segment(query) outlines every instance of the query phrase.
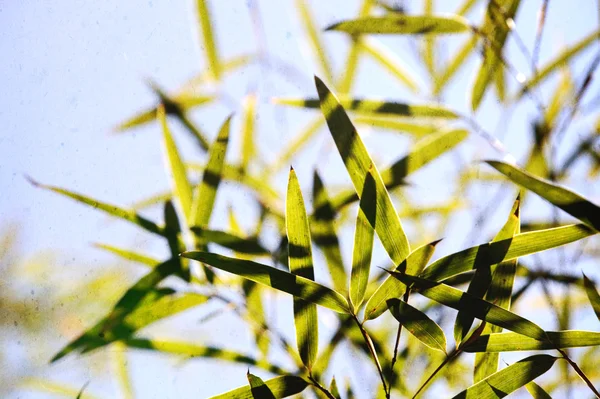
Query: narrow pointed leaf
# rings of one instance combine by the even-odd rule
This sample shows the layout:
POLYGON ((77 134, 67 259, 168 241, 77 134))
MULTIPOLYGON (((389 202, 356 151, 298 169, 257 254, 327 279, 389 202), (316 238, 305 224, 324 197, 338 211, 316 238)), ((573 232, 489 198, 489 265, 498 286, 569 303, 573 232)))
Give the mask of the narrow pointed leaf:
POLYGON ((255 237, 245 238, 232 233, 218 230, 205 229, 196 226, 191 229, 199 240, 205 243, 213 243, 240 253, 261 256, 265 256, 271 253, 263 247, 255 237))
POLYGON ((335 221, 335 212, 330 202, 328 194, 320 177, 315 170, 313 177, 313 203, 314 211, 310 221, 312 238, 316 245, 321 248, 325 257, 333 283, 334 288, 339 292, 347 291, 347 275, 344 266, 336 230, 335 221))
POLYGON ((483 334, 468 345, 464 347, 464 351, 469 352, 490 352, 494 353, 499 352, 540 350, 549 350, 557 348, 565 349, 569 348, 593 346, 600 345, 600 332, 568 330, 562 331, 548 331, 547 334, 548 339, 541 341, 512 332, 483 334))
POLYGON ((575 224, 548 229, 532 231, 515 235, 512 239, 508 239, 472 247, 444 257, 434 262, 423 271, 419 276, 428 279, 438 281, 472 270, 479 263, 495 264, 561 246, 581 239, 596 234, 594 230, 583 224, 575 224))
POLYGON ((410 284, 413 290, 428 298, 453 309, 460 310, 467 312, 479 319, 498 326, 538 340, 546 340, 546 332, 534 323, 518 315, 472 295, 442 283, 438 283, 428 280, 392 271, 391 275, 405 283, 403 284, 410 284))
POLYGON ((430 16, 398 14, 389 14, 383 17, 368 17, 340 22, 326 28, 329 31, 341 31, 352 35, 373 34, 451 34, 467 32, 471 29, 467 20, 458 16, 450 16, 446 17, 438 16, 430 16))
POLYGON ((207 0, 197 0, 197 8, 198 18, 200 25, 202 37, 202 47, 207 61, 208 67, 213 79, 219 80, 221 76, 221 63, 219 58, 212 27, 212 20, 209 10, 207 0))
POLYGON ((202 182, 197 188, 193 201, 191 217, 192 222, 191 225, 202 227, 208 226, 214 205, 218 187, 220 183, 222 171, 229 140, 230 123, 232 118, 231 116, 226 119, 221 128, 214 143, 210 149, 208 163, 203 174, 202 182))
POLYGON ((158 107, 157 117, 160 122, 163 132, 164 147, 166 153, 168 169, 171 179, 174 192, 183 213, 188 221, 190 220, 192 201, 192 190, 187 177, 187 172, 179 154, 179 152, 168 127, 165 113, 165 109, 162 105, 158 107))
POLYGON ((473 36, 468 38, 464 45, 457 51, 455 57, 448 61, 442 70, 438 73, 434 82, 433 94, 438 96, 460 69, 464 65, 466 61, 476 48, 479 39, 475 36, 473 36))
POLYGON ((254 375, 248 372, 247 377, 250 386, 252 397, 255 399, 275 399, 275 395, 273 393, 260 377, 254 375))
POLYGON ((362 193, 366 176, 370 169, 375 181, 377 200, 376 225, 373 226, 389 256, 396 264, 400 264, 410 253, 410 246, 388 192, 374 163, 368 153, 358 133, 343 108, 334 95, 319 78, 315 77, 316 84, 321 104, 321 109, 329 127, 331 133, 357 193, 362 193))
POLYGON ((404 119, 400 120, 396 117, 390 116, 379 116, 359 115, 354 118, 354 122, 358 125, 365 125, 371 127, 386 129, 408 134, 417 137, 425 136, 433 133, 439 130, 440 128, 439 124, 429 123, 419 123, 409 122, 404 119))
POLYGON ((376 224, 376 192, 375 181, 372 173, 368 173, 364 184, 357 216, 355 231, 353 252, 352 267, 350 283, 350 299, 354 307, 358 308, 362 303, 368 283, 373 248, 374 234, 374 230, 372 226, 376 224))
POLYGON ((332 69, 325 46, 322 40, 321 33, 315 24, 315 19, 311 13, 308 5, 305 0, 296 0, 296 7, 300 15, 300 18, 308 39, 313 55, 318 62, 321 73, 325 74, 326 78, 329 82, 333 82, 332 69))
POLYGON ((432 320, 424 313, 405 302, 398 299, 388 299, 387 304, 391 313, 398 322, 420 341, 427 346, 433 349, 446 353, 446 339, 443 331, 439 325, 432 320))
POLYGON ((596 316, 600 321, 600 295, 597 290, 593 281, 583 274, 584 282, 584 286, 587 296, 596 316))
POLYGON ((160 262, 159 260, 140 253, 107 244, 99 243, 92 244, 97 248, 110 252, 122 258, 130 261, 139 263, 143 264, 147 266, 153 267, 159 264, 160 262))
MULTIPOLYGON (((280 376, 263 382, 276 399, 283 398, 297 394, 303 391, 309 384, 304 378, 296 376, 280 376)), ((248 386, 245 386, 238 388, 220 395, 214 396, 209 399, 254 399, 252 389, 248 386)))
POLYGON ((481 381, 455 396, 454 399, 463 399, 472 398, 483 399, 502 398, 515 391, 546 372, 552 367, 557 358, 549 355, 534 355, 511 365, 481 381))
POLYGON ((533 381, 531 381, 525 385, 525 387, 532 397, 534 399, 552 399, 552 397, 540 386, 533 381))
MULTIPOLYGON (((310 228, 299 183, 294 170, 290 168, 286 202, 286 228, 288 241, 289 269, 292 274, 314 281, 314 272, 312 256, 310 228)), ((316 359, 318 346, 318 327, 317 310, 315 305, 299 298, 294 298, 294 316, 298 349, 300 357, 307 368, 311 370, 316 359)))
MULTIPOLYGON (((385 312, 387 308, 387 299, 399 298, 405 294, 406 286, 401 281, 389 275, 371 296, 368 301, 365 308, 365 320, 375 319, 385 312)), ((435 247, 439 241, 436 241, 429 244, 424 245, 414 250, 395 270, 401 271, 411 274, 417 274, 423 269, 434 253, 435 247)))
POLYGON ((247 171, 250 163, 256 153, 255 136, 255 128, 256 110, 257 96, 254 94, 249 94, 244 100, 243 107, 244 109, 243 114, 242 139, 242 147, 241 162, 240 166, 243 171, 247 171))
POLYGON ((122 219, 134 224, 150 232, 160 235, 164 235, 163 229, 155 223, 139 215, 134 211, 118 207, 113 205, 98 201, 89 197, 61 188, 49 185, 42 184, 28 177, 28 181, 35 186, 66 196, 76 201, 100 210, 114 217, 122 219))
POLYGON ((262 264, 246 260, 231 258, 215 254, 196 251, 192 251, 181 254, 185 257, 209 264, 214 267, 218 268, 270 287, 287 293, 310 302, 330 309, 340 313, 348 313, 348 305, 346 300, 343 296, 331 289, 306 278, 296 275, 262 264))
MULTIPOLYGON (((405 103, 389 101, 377 99, 369 99, 341 97, 338 101, 336 96, 336 102, 340 104, 344 109, 362 114, 376 114, 409 117, 436 118, 449 119, 451 120, 460 118, 457 113, 441 105, 434 104, 426 105, 413 105, 405 103)), ((312 98, 278 98, 273 101, 278 104, 306 108, 318 108, 321 100, 312 98)), ((324 93, 331 93, 323 83, 324 93)))
POLYGON ((495 161, 485 161, 490 165, 506 176, 515 183, 535 193, 572 216, 580 220, 597 231, 600 231, 600 207, 574 192, 555 184, 532 175, 525 171, 515 166, 503 162, 495 161))
POLYGON ((412 77, 408 71, 408 67, 404 65, 400 58, 390 49, 382 44, 382 43, 371 38, 364 38, 358 42, 363 50, 370 55, 390 72, 395 77, 412 91, 417 92, 419 88, 414 77, 412 77))

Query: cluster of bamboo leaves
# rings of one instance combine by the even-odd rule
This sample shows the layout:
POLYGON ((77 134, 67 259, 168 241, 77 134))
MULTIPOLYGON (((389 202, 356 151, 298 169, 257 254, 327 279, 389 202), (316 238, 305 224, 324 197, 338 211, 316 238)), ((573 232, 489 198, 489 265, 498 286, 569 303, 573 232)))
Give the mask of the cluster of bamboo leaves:
MULTIPOLYGON (((275 98, 277 104, 317 110, 315 118, 283 149, 276 162, 258 169, 260 150, 256 140, 257 95, 245 97, 241 114, 226 118, 212 141, 189 116, 190 111, 218 99, 201 90, 208 85, 218 86, 227 76, 261 59, 259 55, 222 60, 216 44, 208 2, 196 1, 206 60, 206 70, 172 96, 152 84, 159 103, 118 126, 124 132, 157 120, 161 132, 171 190, 140 202, 135 209, 127 209, 58 187, 32 182, 130 223, 164 240, 171 256, 162 260, 125 248, 99 243, 100 248, 148 267, 148 273, 130 288, 106 316, 57 353, 53 362, 72 352, 86 353, 112 344, 185 356, 228 361, 249 366, 248 384, 223 394, 219 398, 282 398, 308 390, 318 397, 353 398, 357 385, 323 378, 333 370, 332 354, 345 342, 368 361, 379 379, 377 389, 368 393, 378 397, 415 396, 423 394, 437 377, 445 381, 446 396, 488 398, 503 397, 525 386, 534 398, 550 397, 551 392, 572 384, 598 394, 600 332, 569 330, 569 301, 556 311, 562 326, 559 331, 550 331, 516 313, 513 305, 537 282, 557 281, 568 288, 565 298, 583 291, 600 321, 600 297, 593 281, 576 270, 567 275, 522 264, 518 259, 586 239, 597 246, 600 227, 600 207, 562 184, 575 161, 588 156, 594 163, 590 178, 595 178, 600 156, 593 148, 599 130, 586 137, 562 166, 548 155, 579 112, 578 107, 593 78, 595 60, 578 86, 567 64, 600 38, 597 30, 538 67, 536 42, 532 57, 535 72, 524 81, 506 58, 506 42, 517 34, 514 20, 522 3, 518 0, 490 0, 480 23, 467 19, 472 8, 482 1, 466 0, 454 15, 436 15, 431 0, 419 16, 383 3, 363 0, 358 16, 323 29, 316 26, 307 2, 299 0, 295 3, 324 80, 316 76, 312 98, 275 98), (370 57, 413 93, 422 90, 394 52, 375 39, 377 34, 410 35, 420 44, 419 57, 431 76, 433 94, 439 96, 469 57, 482 49, 472 88, 466 88, 474 114, 492 88, 507 107, 532 100, 542 113, 534 128, 535 142, 522 168, 510 157, 485 162, 499 174, 482 176, 464 173, 463 187, 479 179, 497 180, 500 175, 522 190, 512 207, 493 240, 431 260, 444 230, 431 242, 410 242, 404 226, 430 213, 447 220, 460 208, 455 198, 445 206, 428 209, 411 204, 399 211, 393 201, 406 199, 401 192, 409 175, 454 149, 470 135, 481 135, 491 147, 507 153, 501 142, 484 131, 473 118, 440 103, 413 103, 351 96, 360 57, 370 57), (152 323, 208 302, 220 301, 247 324, 255 337, 257 352, 253 355, 195 342, 156 340, 137 332, 152 323), (289 166, 294 155, 326 125, 354 187, 331 193, 315 170, 312 186, 312 211, 308 213, 297 173, 290 167, 284 199, 270 182, 274 174, 289 166), (252 232, 247 235, 230 209, 228 230, 210 228, 220 182, 233 181, 251 191, 262 216, 252 232), (410 151, 387 168, 379 167, 361 139, 361 125, 396 131, 419 138, 410 151), (276 290, 293 298, 295 345, 271 326, 262 303, 266 290, 276 290), (522 223, 522 202, 530 192, 579 221, 570 225, 554 220, 528 226, 522 223), (336 76, 322 42, 324 31, 343 32, 351 43, 342 76, 336 76), (205 155, 203 163, 184 161, 169 126, 176 119, 205 155), (440 68, 435 49, 440 36, 466 36, 466 43, 440 68), (344 265, 338 230, 350 219, 354 239, 350 265, 344 265), (317 306, 334 313, 338 326, 326 343, 320 335, 317 306), (432 309, 455 317, 451 349, 440 321, 431 316, 432 309), (237 164, 225 161, 231 135, 239 133, 242 146, 237 164), (389 258, 389 267, 376 268, 372 263, 375 240, 379 241, 389 258), (558 87, 549 100, 538 98, 542 82, 560 74, 558 87), (140 216, 140 209, 159 204, 165 212, 162 223, 140 216), (510 364, 500 364, 500 353, 542 351, 510 364), (533 381, 553 368, 560 362, 562 376, 549 380, 545 388, 533 381), (278 243, 266 240, 263 227, 270 222, 279 227, 278 243), (291 369, 268 355, 278 345, 289 357, 291 369), (163 283, 168 277, 182 280, 189 289, 176 290, 163 283), (326 268, 331 284, 315 282, 316 268, 326 268), (232 301, 220 293, 231 290, 242 293, 242 302, 232 301), (508 78, 517 78, 520 87, 515 94, 508 94, 508 78), (232 117, 241 118, 241 132, 231 132, 232 117), (590 348, 575 361, 569 348, 590 348), (315 247, 324 254, 325 265, 313 261, 315 247), (464 361, 465 353, 475 353, 473 365, 464 361), (254 374, 256 369, 270 377, 264 380, 254 374), (408 368, 419 360, 425 368, 408 368), (387 317, 385 324, 374 320, 387 317)), ((540 17, 539 39, 544 23, 540 17)))

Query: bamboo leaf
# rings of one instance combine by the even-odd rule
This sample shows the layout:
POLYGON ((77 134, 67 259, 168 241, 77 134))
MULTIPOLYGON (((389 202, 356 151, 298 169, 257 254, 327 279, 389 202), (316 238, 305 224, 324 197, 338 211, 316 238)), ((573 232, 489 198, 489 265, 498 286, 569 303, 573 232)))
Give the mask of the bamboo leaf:
POLYGON ((475 36, 473 36, 468 38, 464 45, 457 51, 455 56, 450 61, 446 63, 445 67, 438 73, 434 82, 433 94, 438 96, 464 64, 470 55, 475 49, 479 39, 475 36))
MULTIPOLYGON (((292 274, 314 281, 314 271, 312 258, 311 239, 310 230, 300 187, 294 169, 290 168, 286 202, 286 228, 288 241, 289 269, 292 274)), ((307 368, 311 370, 316 359, 318 347, 318 327, 317 310, 315 304, 309 304, 304 299, 294 298, 294 316, 296 331, 297 344, 300 357, 307 368)))
POLYGON ((191 229, 200 241, 206 243, 213 243, 223 247, 237 252, 242 254, 246 254, 258 256, 265 256, 270 255, 270 252, 261 245, 256 237, 245 238, 229 232, 207 229, 195 226, 191 229))
POLYGON ((429 123, 429 124, 409 122, 404 121, 392 116, 365 116, 359 115, 354 118, 354 122, 358 125, 365 125, 372 127, 397 131, 419 137, 428 135, 440 130, 440 126, 437 124, 429 123))
POLYGON ((515 183, 535 193, 554 205, 578 219, 597 231, 600 231, 600 207, 581 196, 567 189, 548 181, 538 178, 515 166, 503 162, 495 161, 485 161, 491 166, 506 176, 515 183))
POLYGON ((197 0, 197 10, 202 36, 202 48, 205 54, 206 60, 207 58, 208 68, 214 80, 219 80, 221 76, 221 66, 216 45, 211 22, 212 21, 207 2, 207 0, 197 0))
POLYGON ((366 176, 357 217, 355 230, 353 254, 349 294, 351 302, 356 309, 360 306, 364 298, 368 282, 373 248, 374 234, 373 226, 376 221, 376 189, 373 175, 370 171, 366 176))
POLYGON ((446 353, 446 339, 443 331, 439 325, 432 320, 424 313, 405 302, 398 299, 387 299, 388 308, 396 320, 420 341, 427 346, 433 349, 446 353))
POLYGON ((400 264, 410 253, 410 246, 388 192, 377 169, 358 134, 340 103, 319 78, 315 77, 315 80, 321 103, 321 110, 325 117, 331 133, 357 193, 362 193, 366 175, 370 170, 375 180, 377 199, 376 225, 373 226, 390 257, 396 264, 400 264))
MULTIPOLYGON (((413 105, 400 102, 396 102, 370 98, 369 99, 341 97, 338 101, 337 96, 335 101, 341 105, 344 109, 362 114, 373 114, 390 115, 407 117, 438 118, 453 120, 460 118, 457 113, 441 105, 434 104, 424 105, 413 105)), ((318 108, 321 100, 312 98, 277 98, 273 100, 276 104, 305 108, 318 108)), ((323 87, 327 93, 331 93, 323 83, 323 87)))
POLYGON ((310 302, 330 309, 340 313, 349 313, 347 301, 343 296, 331 289, 306 278, 255 262, 227 257, 215 254, 196 251, 189 251, 180 255, 184 257, 206 263, 218 268, 270 287, 287 293, 310 302))
POLYGON ((93 246, 100 249, 110 252, 122 258, 130 261, 139 263, 143 264, 147 266, 153 267, 161 263, 157 259, 129 250, 121 248, 107 244, 99 243, 94 243, 93 246))
POLYGON ((192 222, 191 225, 202 227, 208 226, 214 205, 218 187, 221 180, 221 176, 229 139, 231 115, 225 121, 222 126, 213 145, 210 149, 208 163, 203 174, 202 182, 197 188, 193 201, 191 217, 192 222))
POLYGON ((419 88, 415 79, 408 72, 407 68, 399 57, 390 49, 382 44, 382 43, 371 38, 364 38, 358 42, 362 49, 382 65, 394 76, 413 92, 417 92, 419 88))
POLYGON ((396 13, 387 15, 383 17, 367 17, 340 22, 326 28, 327 31, 341 31, 352 35, 373 34, 450 34, 461 33, 470 31, 470 26, 467 20, 458 16, 420 16, 401 14, 396 13))
MULTIPOLYGON (((406 292, 406 286, 400 281, 392 276, 388 276, 384 281, 370 297, 366 305, 365 312, 365 320, 375 319, 385 312, 387 308, 387 300, 401 297, 406 292)), ((436 246, 440 240, 424 245, 414 250, 395 270, 412 274, 418 274, 425 266, 432 256, 436 246)))
POLYGON ((534 355, 511 365, 481 381, 455 396, 454 399, 469 398, 476 398, 480 399, 489 398, 502 398, 515 391, 546 372, 552 367, 557 358, 547 355, 534 355))
POLYGON ((171 179, 174 193, 178 201, 186 220, 190 220, 192 200, 192 190, 187 177, 185 166, 182 161, 177 148, 167 124, 164 105, 158 107, 157 117, 160 122, 163 132, 163 138, 169 172, 171 179))
POLYGON ((334 288, 339 292, 347 291, 347 275, 345 271, 336 230, 335 221, 335 212, 331 205, 328 194, 319 175, 315 169, 313 177, 313 205, 314 209, 312 217, 310 221, 312 237, 316 245, 320 247, 326 259, 329 270, 333 283, 334 288))
POLYGON ((554 332, 552 331, 547 331, 547 339, 542 341, 531 338, 512 332, 483 334, 479 337, 464 347, 464 351, 473 353, 484 352, 494 353, 501 352, 520 351, 543 350, 550 350, 558 347, 562 349, 580 347, 595 346, 600 345, 600 332, 568 330, 554 332))
POLYGON ((479 319, 520 334, 539 340, 546 340, 546 334, 544 330, 534 323, 514 313, 467 293, 442 283, 437 283, 433 281, 424 279, 406 274, 391 271, 390 273, 405 284, 410 285, 411 289, 432 300, 451 308, 467 312, 479 319))
MULTIPOLYGON (((309 384, 304 378, 296 376, 282 376, 271 379, 264 382, 266 388, 272 393, 275 398, 283 398, 297 394, 303 391, 309 384)), ((255 399, 252 390, 249 386, 244 386, 214 397, 209 399, 255 399)))
POLYGON ((472 270, 479 263, 495 264, 561 246, 595 234, 597 233, 585 224, 575 224, 548 229, 532 231, 515 235, 513 238, 484 244, 466 249, 439 259, 433 263, 422 272, 419 276, 428 279, 438 281, 472 270))
POLYGON ((552 397, 540 386, 533 381, 531 381, 525 385, 525 387, 532 397, 534 399, 552 399, 552 397))
POLYGON ((252 396, 255 399, 276 399, 273 393, 260 377, 254 375, 247 371, 247 378, 249 382, 250 387, 252 396))
POLYGON ((314 23, 315 19, 311 14, 309 7, 305 0, 296 0, 296 7, 299 12, 301 21, 308 38, 311 49, 318 63, 321 72, 325 74, 326 78, 329 82, 333 82, 334 80, 332 73, 333 70, 327 55, 326 48, 322 40, 319 30, 314 23))
POLYGON ((587 296, 596 316, 600 321, 600 295, 597 290, 593 281, 591 280, 584 274, 583 276, 584 280, 584 286, 587 296))
POLYGON ((121 208, 113 205, 98 201, 89 197, 61 188, 49 185, 42 184, 29 177, 26 177, 29 182, 36 187, 39 187, 68 197, 76 201, 100 210, 114 217, 119 218, 134 224, 150 232, 160 235, 164 235, 163 229, 155 223, 139 215, 131 210, 121 208))
POLYGON ((256 108, 257 98, 256 94, 251 94, 246 96, 243 103, 243 111, 242 140, 242 145, 241 162, 240 167, 242 171, 247 171, 251 160, 256 155, 256 146, 254 141, 255 137, 255 130, 256 108))

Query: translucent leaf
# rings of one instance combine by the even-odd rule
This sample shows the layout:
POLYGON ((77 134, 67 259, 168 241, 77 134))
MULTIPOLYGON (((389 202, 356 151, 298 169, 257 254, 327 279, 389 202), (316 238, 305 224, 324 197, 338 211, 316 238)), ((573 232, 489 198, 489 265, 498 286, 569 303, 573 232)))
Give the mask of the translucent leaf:
POLYGON ((218 230, 205 229, 200 227, 192 227, 192 230, 196 236, 201 242, 208 243, 213 243, 223 247, 237 252, 243 254, 248 254, 258 256, 265 256, 270 255, 269 251, 263 247, 255 237, 246 238, 232 233, 218 230))
POLYGON ((558 347, 562 349, 579 347, 594 346, 600 345, 600 332, 569 330, 555 332, 551 331, 547 331, 547 339, 541 341, 512 332, 483 334, 479 337, 464 347, 464 351, 469 352, 489 352, 494 353, 499 352, 520 351, 543 350, 550 350, 558 347))
MULTIPOLYGON (((275 398, 283 398, 297 394, 303 391, 309 384, 304 378, 296 376, 281 376, 265 381, 264 383, 268 390, 273 394, 275 398)), ((244 386, 239 388, 238 388, 220 395, 214 396, 209 399, 255 399, 252 390, 249 386, 244 386)))
POLYGON ((257 98, 255 94, 250 94, 244 99, 243 106, 243 111, 242 140, 242 150, 240 167, 243 171, 247 171, 250 163, 256 152, 255 137, 256 135, 255 130, 256 108, 257 98))
POLYGON ((153 267, 159 264, 161 262, 156 259, 140 253, 107 244, 99 243, 94 243, 93 245, 98 248, 112 253, 124 259, 143 264, 147 266, 153 267))
POLYGON ((341 31, 352 35, 371 34, 451 34, 471 31, 467 20, 458 16, 449 16, 445 17, 437 16, 408 15, 395 13, 380 17, 368 17, 340 22, 326 28, 329 31, 341 31))
POLYGON ((325 74, 326 78, 329 82, 335 82, 332 73, 333 70, 327 55, 326 48, 322 40, 320 31, 315 24, 315 19, 311 14, 309 7, 305 0, 296 0, 296 7, 299 11, 300 17, 304 30, 307 35, 311 50, 318 63, 321 72, 325 74))
POLYGON ((532 397, 534 399, 552 399, 552 397, 540 386, 533 381, 531 381, 525 385, 525 387, 532 397))
POLYGON ((398 299, 387 299, 388 308, 397 321, 420 341, 427 346, 433 349, 446 353, 446 339, 443 331, 439 325, 432 320, 424 313, 405 302, 398 299))
POLYGON ((207 0, 197 0, 197 10, 202 36, 202 47, 208 64, 208 68, 214 80, 219 80, 221 76, 221 65, 213 32, 211 16, 208 7, 207 0))
POLYGON ((596 316, 600 321, 600 295, 597 290, 593 281, 583 274, 584 282, 584 286, 587 296, 596 316))
POLYGON ((247 371, 247 377, 251 389, 251 393, 254 399, 276 399, 273 393, 260 377, 254 375, 247 371))
POLYGON ((364 38, 359 41, 361 48, 375 60, 385 67, 388 71, 413 92, 417 92, 419 88, 415 79, 408 71, 408 67, 404 65, 401 59, 390 49, 382 44, 382 43, 371 38, 364 38))

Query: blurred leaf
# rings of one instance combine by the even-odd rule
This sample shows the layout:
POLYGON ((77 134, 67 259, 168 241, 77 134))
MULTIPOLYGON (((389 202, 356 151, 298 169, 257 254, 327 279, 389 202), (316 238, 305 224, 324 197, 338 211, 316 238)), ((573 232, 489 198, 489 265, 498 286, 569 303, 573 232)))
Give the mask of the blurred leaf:
MULTIPOLYGON (((191 282, 191 276, 187 260, 179 257, 180 253, 186 250, 184 242, 181 238, 182 232, 178 216, 171 201, 166 201, 164 205, 165 235, 169 247, 171 259, 177 263, 177 267, 180 272, 182 278, 187 282, 191 282)), ((208 272, 207 275, 207 279, 212 282, 212 273, 208 272)))
MULTIPOLYGON (((459 115, 453 111, 441 105, 434 104, 426 105, 412 105, 405 103, 374 99, 362 99, 358 98, 354 99, 341 97, 341 99, 335 101, 346 110, 364 114, 376 114, 391 115, 407 117, 441 118, 448 119, 458 119, 459 115)), ((276 104, 305 108, 318 108, 321 100, 312 98, 277 98, 273 100, 276 104)), ((328 89, 327 92, 331 93, 328 89)), ((326 90, 327 88, 323 85, 326 90)))
POLYGON ((479 39, 475 36, 473 36, 468 38, 464 45, 457 51, 455 56, 441 69, 434 80, 433 95, 438 96, 466 61, 470 55, 476 48, 479 39))
POLYGON ((215 254, 196 251, 182 253, 184 257, 206 263, 218 268, 270 287, 287 293, 315 304, 326 307, 339 313, 349 313, 347 301, 343 296, 331 289, 306 278, 289 273, 269 266, 246 260, 231 258, 215 254))
POLYGON ((551 331, 547 331, 547 338, 551 341, 545 340, 538 340, 521 335, 514 332, 483 334, 479 337, 464 347, 464 351, 469 352, 489 352, 493 353, 500 352, 518 351, 547 350, 558 348, 568 348, 592 346, 600 345, 600 332, 569 330, 555 332, 551 331))
POLYGON ((449 16, 445 17, 437 16, 418 16, 394 13, 381 17, 368 17, 345 21, 337 23, 326 28, 327 31, 341 31, 352 35, 371 34, 451 34, 471 31, 467 20, 458 16, 449 16))
POLYGON ((556 121, 561 111, 567 104, 568 100, 571 100, 571 95, 574 89, 574 82, 568 67, 561 68, 561 77, 557 87, 545 111, 544 120, 546 126, 552 127, 556 125, 556 121))
POLYGON ((504 66, 500 65, 494 75, 494 82, 497 95, 499 102, 506 102, 506 72, 504 66))
POLYGON ((101 202, 77 193, 54 186, 41 184, 29 177, 26 177, 29 182, 36 187, 43 188, 71 198, 76 201, 100 210, 105 212, 112 216, 125 220, 138 226, 150 232, 160 235, 164 235, 163 229, 155 223, 147 219, 140 216, 133 211, 121 208, 116 206, 101 202))
POLYGON ((401 263, 410 253, 410 246, 388 192, 374 164, 357 132, 340 103, 319 78, 315 77, 315 80, 321 103, 321 108, 339 152, 346 167, 357 193, 362 193, 365 180, 367 173, 372 173, 375 180, 377 199, 376 223, 374 228, 391 259, 397 264, 401 263))
MULTIPOLYGON (((303 198, 297 177, 292 167, 289 174, 286 203, 286 227, 288 242, 289 269, 292 274, 314 281, 314 270, 313 266, 310 231, 303 198)), ((307 368, 311 370, 317 356, 318 344, 318 322, 316 305, 295 297, 293 302, 297 344, 300 357, 307 368)))
POLYGON ((301 22, 308 37, 308 41, 313 54, 318 62, 321 73, 325 73, 326 79, 330 82, 335 82, 332 73, 333 70, 330 63, 327 55, 326 48, 322 40, 320 31, 315 24, 315 19, 311 14, 310 9, 305 0, 296 0, 296 7, 299 11, 301 22))
POLYGON ((592 44, 597 42, 598 38, 600 38, 600 30, 596 30, 575 44, 569 47, 559 54, 552 60, 539 69, 535 76, 523 84, 518 96, 521 97, 526 92, 537 86, 545 80, 548 76, 567 64, 572 59, 592 44))
POLYGON ((354 118, 354 122, 358 125, 367 125, 373 128, 379 128, 397 131, 415 136, 416 137, 425 136, 440 130, 439 124, 406 122, 404 119, 400 120, 396 117, 390 116, 365 116, 359 115, 354 118))
POLYGON ((208 358, 259 367, 274 374, 286 374, 285 370, 264 360, 258 360, 254 358, 231 350, 215 347, 198 345, 185 342, 142 339, 132 338, 123 341, 128 346, 134 348, 150 350, 181 356, 185 358, 191 357, 208 358))
POLYGON ((215 42, 211 20, 211 16, 208 7, 208 2, 205 0, 197 0, 197 10, 202 36, 202 47, 207 61, 208 67, 213 79, 219 80, 221 76, 221 63, 218 54, 218 48, 215 42))
MULTIPOLYGON (((384 281, 371 296, 368 301, 365 308, 365 320, 375 319, 385 312, 387 308, 387 299, 399 298, 405 294, 406 290, 406 286, 400 281, 392 276, 388 276, 384 281)), ((424 245, 414 250, 399 266, 394 269, 399 271, 413 274, 417 274, 423 269, 434 253, 435 247, 440 240, 424 245)))
POLYGON ((593 281, 591 280, 584 274, 583 276, 584 282, 584 286, 587 296, 596 316, 600 321, 600 295, 597 290, 593 281))
POLYGON ((256 135, 255 130, 256 108, 257 98, 256 94, 251 94, 246 96, 243 103, 243 111, 242 140, 242 145, 241 162, 240 167, 243 171, 247 171, 251 160, 253 159, 256 153, 256 146, 254 142, 256 135))
POLYGON ((163 133, 164 146, 167 157, 167 164, 173 187, 173 191, 179 203, 186 220, 190 220, 192 200, 192 192, 185 167, 182 161, 175 143, 169 130, 167 123, 164 106, 160 105, 158 108, 157 117, 161 125, 163 133))
POLYGON ((539 340, 546 340, 546 332, 534 323, 516 314, 470 294, 444 284, 405 274, 392 271, 390 273, 405 284, 410 285, 411 289, 418 292, 422 295, 443 305, 457 310, 461 310, 470 314, 479 319, 526 336, 539 340))
POLYGON ((552 399, 552 397, 540 386, 533 381, 531 381, 525 385, 525 387, 532 397, 534 399, 552 399))
POLYGON ((200 241, 206 243, 213 243, 223 247, 237 252, 243 254, 248 254, 258 256, 265 256, 270 255, 269 251, 263 247, 255 237, 245 238, 232 233, 223 231, 206 229, 196 226, 191 229, 200 241))
MULTIPOLYGON (((265 381, 264 383, 266 388, 272 393, 275 398, 284 398, 301 392, 310 384, 304 378, 296 376, 281 376, 265 381)), ((214 396, 209 399, 255 399, 251 388, 247 386, 244 386, 220 395, 214 396)))
POLYGON ((479 263, 495 264, 561 246, 595 234, 597 233, 584 224, 575 224, 549 229, 532 231, 515 235, 513 238, 475 246, 441 258, 433 263, 421 273, 420 277, 438 281, 472 270, 479 263))
POLYGON ((443 331, 438 324, 433 321, 424 313, 405 302, 398 299, 387 299, 388 308, 396 320, 420 341, 427 346, 433 349, 446 353, 446 339, 443 331))
POLYGON ((339 292, 347 291, 347 275, 344 266, 336 231, 335 220, 335 212, 331 205, 328 194, 319 175, 315 169, 313 177, 313 205, 314 211, 310 221, 312 237, 316 245, 320 247, 326 259, 329 270, 333 283, 334 288, 339 292))
POLYGON ((355 228, 354 242, 349 294, 351 302, 356 310, 360 306, 364 298, 369 278, 373 247, 374 235, 374 230, 372 226, 375 225, 376 217, 376 190, 374 177, 370 170, 366 176, 357 216, 355 228))
MULTIPOLYGON (((254 54, 242 54, 244 55, 234 56, 227 60, 222 60, 221 67, 223 74, 233 72, 254 62, 260 57, 254 54)), ((202 72, 188 80, 183 86, 182 91, 181 89, 182 94, 193 93, 201 86, 208 82, 213 81, 212 74, 210 69, 204 69, 202 72)))
POLYGON ((94 243, 93 246, 100 249, 110 252, 124 259, 143 264, 152 267, 157 265, 161 262, 154 258, 132 251, 125 249, 119 248, 111 245, 99 243, 94 243))
POLYGON ((341 399, 341 395, 340 395, 335 376, 333 376, 330 385, 329 390, 333 397, 337 399, 341 399))
POLYGON ((370 55, 390 72, 395 77, 413 92, 417 92, 419 89, 415 78, 411 76, 401 59, 390 49, 378 41, 371 38, 363 38, 358 42, 363 50, 370 55))
POLYGON ((274 395, 267 385, 266 385, 262 379, 254 375, 247 371, 247 377, 251 390, 252 397, 255 399, 275 399, 274 395))
POLYGON ((509 366, 463 391, 454 397, 454 399, 467 398, 476 398, 480 399, 487 398, 502 398, 515 391, 546 372, 552 367, 557 358, 547 355, 534 355, 509 366))
POLYGON ((89 383, 84 384, 82 388, 75 388, 63 384, 37 378, 27 378, 19 384, 22 389, 24 389, 44 392, 56 395, 60 395, 75 398, 79 395, 81 399, 93 399, 97 397, 85 391, 89 383))
POLYGON ((555 184, 536 177, 515 166, 503 162, 495 161, 485 161, 491 166, 506 176, 512 181, 537 194, 549 202, 583 222, 597 231, 600 231, 600 207, 581 196, 567 189, 555 184))
POLYGON ((209 159, 203 174, 202 182, 197 188, 194 197, 191 216, 191 225, 195 226, 204 227, 208 226, 214 205, 218 187, 220 183, 223 166, 229 140, 230 123, 232 118, 230 115, 222 125, 216 139, 209 152, 209 159))
POLYGON ((458 10, 457 8, 456 14, 461 15, 466 15, 471 9, 474 5, 476 5, 479 0, 465 0, 462 4, 458 10))

